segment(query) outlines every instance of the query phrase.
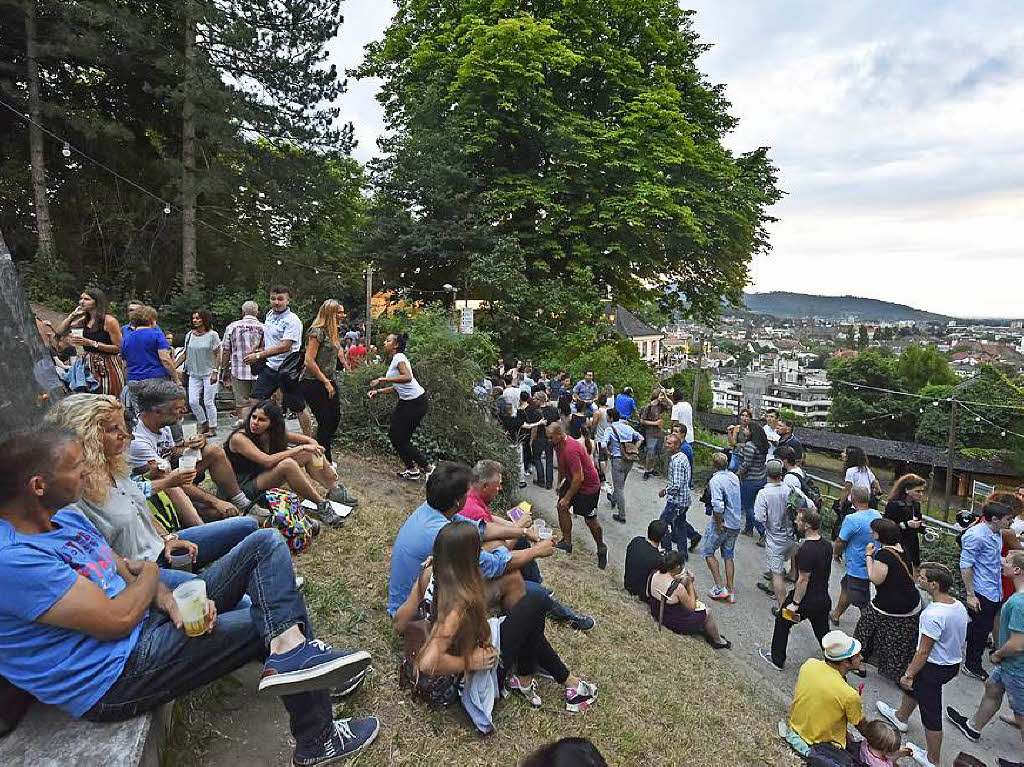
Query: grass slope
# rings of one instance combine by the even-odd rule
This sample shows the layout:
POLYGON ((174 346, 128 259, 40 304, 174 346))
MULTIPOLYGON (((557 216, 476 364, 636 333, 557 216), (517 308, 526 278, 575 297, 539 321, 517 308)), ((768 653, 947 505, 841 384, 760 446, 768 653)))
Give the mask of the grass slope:
MULTIPOLYGON (((778 705, 733 669, 726 653, 716 653, 701 641, 660 632, 638 604, 622 591, 620 573, 598 571, 593 557, 579 551, 571 556, 557 555, 541 563, 547 584, 555 588, 558 598, 595 616, 598 627, 587 636, 549 623, 548 637, 571 669, 601 688, 596 707, 579 716, 565 712, 559 687, 541 679, 542 710, 534 711, 515 699, 496 705, 496 735, 480 738, 458 712, 438 712, 412 702, 407 692, 398 688, 397 665, 401 646, 384 609, 391 540, 410 511, 422 502, 422 484, 397 484, 390 467, 347 455, 338 458, 347 485, 360 493, 363 502, 350 523, 340 532, 325 530, 311 552, 298 559, 298 569, 307 579, 306 596, 321 635, 341 646, 365 648, 372 654, 376 671, 358 694, 335 709, 337 717, 374 713, 383 720, 381 736, 365 755, 346 764, 373 765, 515 765, 539 744, 570 735, 589 737, 612 765, 785 765, 798 763, 775 735, 775 723, 783 713, 778 705)), ((216 695, 201 691, 178 707, 193 727, 189 748, 178 748, 169 762, 179 766, 202 763, 207 742, 197 725, 216 732, 223 726, 216 695)))

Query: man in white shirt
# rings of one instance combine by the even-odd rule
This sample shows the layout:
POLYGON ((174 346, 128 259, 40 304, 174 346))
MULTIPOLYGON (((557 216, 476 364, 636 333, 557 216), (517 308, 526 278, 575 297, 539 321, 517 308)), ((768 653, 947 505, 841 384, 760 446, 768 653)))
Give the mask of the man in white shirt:
POLYGON ((671 412, 671 420, 673 426, 680 424, 685 425, 686 429, 685 433, 687 442, 693 443, 695 431, 693 427, 693 412, 691 404, 685 400, 683 391, 676 390, 673 394, 673 404, 671 412))
POLYGON ((284 409, 298 414, 301 430, 308 435, 311 431, 311 419, 305 408, 305 402, 297 385, 279 372, 282 364, 293 353, 299 351, 302 345, 303 327, 301 320, 290 309, 290 289, 282 285, 273 285, 269 293, 270 310, 267 314, 264 323, 263 348, 246 356, 243 361, 250 366, 263 364, 251 392, 250 405, 255 405, 273 396, 277 390, 281 391, 284 409))
POLYGON ((764 416, 765 421, 764 430, 769 443, 769 449, 767 455, 766 460, 772 460, 775 456, 775 448, 779 445, 780 436, 778 429, 779 418, 777 410, 771 408, 765 411, 764 416))

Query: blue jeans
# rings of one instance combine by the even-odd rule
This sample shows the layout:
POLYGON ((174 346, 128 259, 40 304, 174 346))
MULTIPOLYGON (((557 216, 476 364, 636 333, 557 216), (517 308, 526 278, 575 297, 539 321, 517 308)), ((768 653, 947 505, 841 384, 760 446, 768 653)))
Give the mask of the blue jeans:
POLYGON ((688 523, 687 518, 688 509, 677 503, 668 500, 660 516, 660 521, 669 526, 661 542, 662 547, 667 552, 672 550, 672 542, 674 541, 678 550, 682 555, 685 562, 688 557, 687 542, 700 538, 700 534, 688 523))
MULTIPOLYGON (((210 683, 253 660, 265 660, 271 640, 298 623, 308 639, 314 636, 303 598, 296 590, 289 546, 277 530, 264 529, 251 534, 200 576, 207 584, 207 596, 217 605, 218 617, 212 633, 190 639, 163 613, 152 607, 119 679, 82 718, 92 721, 116 721, 133 717, 210 683), (250 609, 233 609, 247 593, 253 601, 250 609)), ((281 697, 289 716, 291 733, 300 747, 322 742, 332 725, 332 708, 328 690, 281 697)), ((161 570, 161 580, 167 587, 192 577, 185 573, 161 570)))
POLYGON ((527 580, 525 583, 527 595, 533 595, 543 603, 545 612, 553 618, 560 620, 567 620, 576 616, 572 610, 551 597, 544 587, 538 582, 527 580))
MULTIPOLYGON (((257 530, 259 526, 256 520, 248 516, 239 516, 184 529, 178 532, 179 538, 196 544, 198 548, 196 568, 203 568, 221 558, 249 535, 257 530)), ((162 567, 166 567, 167 563, 162 553, 156 562, 162 567)))
POLYGON ((626 517, 626 509, 624 489, 627 477, 633 466, 633 462, 624 459, 618 456, 612 456, 610 460, 613 488, 613 497, 615 502, 616 514, 626 517))
POLYGON ((755 521, 754 516, 754 507, 757 494, 766 484, 766 480, 762 479, 758 480, 740 480, 741 502, 741 506, 745 516, 745 525, 744 532, 749 532, 754 528, 760 536, 764 536, 765 532, 765 527, 760 523, 755 521))

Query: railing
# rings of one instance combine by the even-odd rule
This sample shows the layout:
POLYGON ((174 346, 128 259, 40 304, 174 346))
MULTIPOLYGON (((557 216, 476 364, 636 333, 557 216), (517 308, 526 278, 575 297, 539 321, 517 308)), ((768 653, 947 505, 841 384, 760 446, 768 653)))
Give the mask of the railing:
MULTIPOLYGON (((963 531, 960 526, 951 524, 924 514, 923 518, 926 524, 935 528, 942 533, 950 535, 958 535, 963 531)), ((823 485, 840 490, 844 488, 844 485, 814 474, 810 472, 805 471, 807 477, 823 485)), ((730 449, 719 445, 699 440, 694 440, 694 444, 717 451, 726 452, 730 449)), ((838 496, 827 495, 823 496, 835 500, 838 496)), ((934 538, 929 539, 934 541, 934 538)))

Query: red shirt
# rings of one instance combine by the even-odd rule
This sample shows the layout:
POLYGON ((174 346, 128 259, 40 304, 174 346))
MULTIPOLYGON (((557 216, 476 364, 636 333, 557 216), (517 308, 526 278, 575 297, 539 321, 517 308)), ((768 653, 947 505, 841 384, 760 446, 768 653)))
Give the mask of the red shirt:
POLYGON ((474 521, 484 521, 489 523, 493 521, 493 517, 488 505, 479 496, 474 488, 470 488, 466 496, 465 504, 460 513, 463 516, 474 521))
POLYGON ((556 451, 559 466, 563 471, 563 475, 571 481, 572 476, 582 469, 583 475, 583 482, 578 492, 587 495, 597 494, 601 488, 601 483, 592 459, 580 442, 575 439, 566 437, 556 451))

